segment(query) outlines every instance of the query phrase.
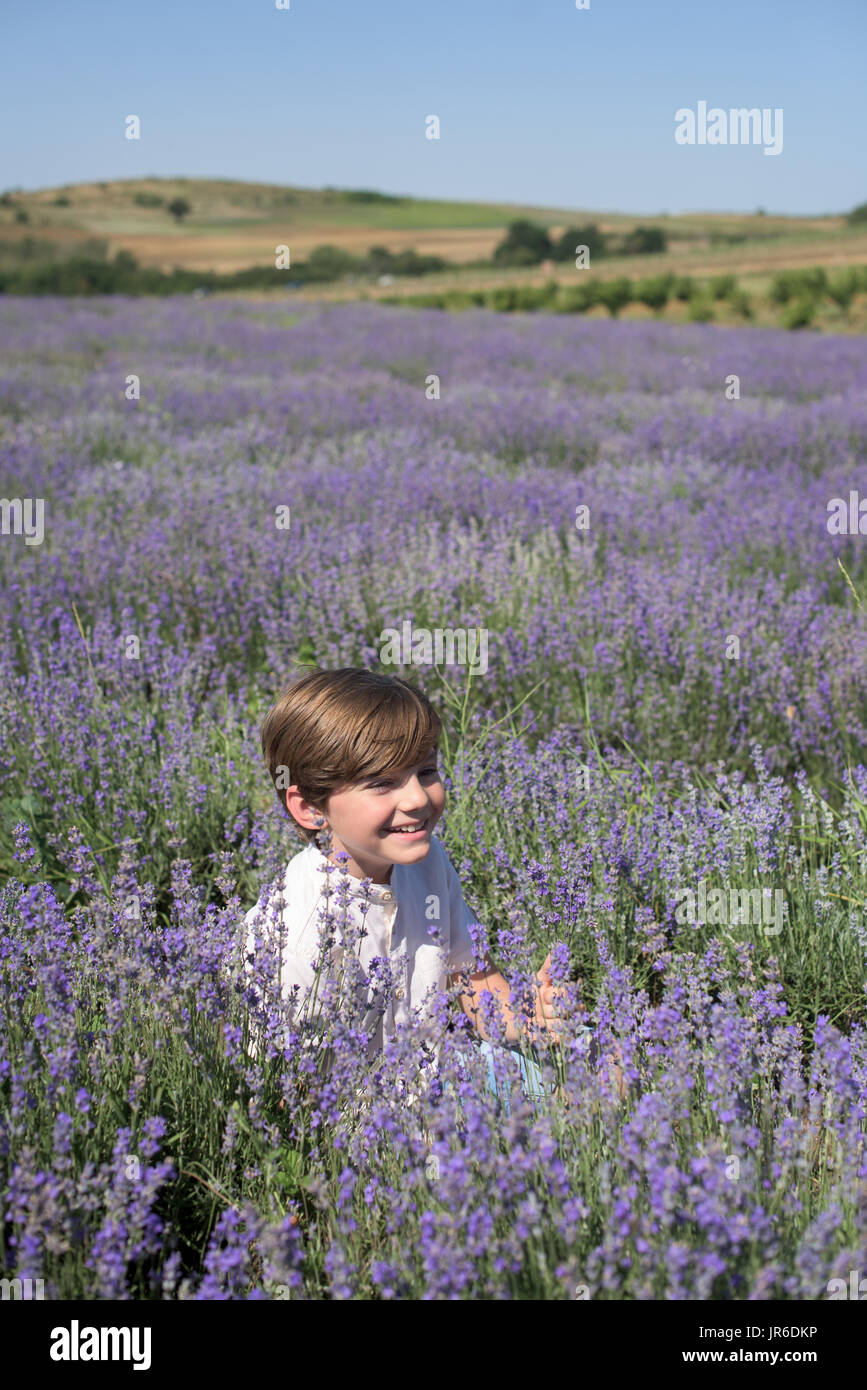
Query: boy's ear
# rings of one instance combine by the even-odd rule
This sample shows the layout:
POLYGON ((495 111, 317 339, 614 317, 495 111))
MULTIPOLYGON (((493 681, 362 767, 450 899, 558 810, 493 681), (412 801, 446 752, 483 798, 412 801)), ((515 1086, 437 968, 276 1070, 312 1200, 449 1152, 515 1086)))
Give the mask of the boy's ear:
POLYGON ((327 813, 325 809, 320 809, 305 801, 300 795, 295 784, 286 790, 286 808, 290 816, 299 827, 309 831, 314 831, 324 823, 327 813), (290 798, 296 799, 299 803, 294 813, 290 805, 290 798), (319 821, 320 825, 315 824, 319 821))

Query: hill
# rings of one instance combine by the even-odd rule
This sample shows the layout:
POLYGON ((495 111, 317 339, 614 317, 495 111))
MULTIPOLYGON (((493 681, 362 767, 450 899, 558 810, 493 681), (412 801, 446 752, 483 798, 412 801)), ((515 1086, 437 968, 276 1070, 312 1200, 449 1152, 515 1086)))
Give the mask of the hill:
MULTIPOLYGON (((845 215, 808 218, 714 213, 651 217, 560 208, 419 199, 367 190, 313 189, 216 179, 148 178, 72 185, 29 192, 9 191, 0 202, 0 242, 20 239, 23 232, 53 244, 65 255, 77 244, 97 238, 107 241, 110 254, 124 248, 144 266, 227 272, 254 265, 273 264, 275 246, 288 243, 293 255, 304 259, 315 246, 330 243, 359 255, 378 244, 393 252, 413 249, 421 255, 439 255, 458 266, 488 260, 510 221, 523 217, 536 221, 558 234, 567 227, 593 221, 605 232, 620 233, 639 223, 663 228, 670 248, 664 256, 636 257, 634 266, 620 261, 618 275, 672 269, 689 273, 757 273, 816 264, 841 265, 867 262, 867 229, 848 228, 845 215), (190 213, 178 222, 166 209, 178 197, 190 204, 190 213)), ((507 282, 510 274, 498 270, 496 280, 507 282)))

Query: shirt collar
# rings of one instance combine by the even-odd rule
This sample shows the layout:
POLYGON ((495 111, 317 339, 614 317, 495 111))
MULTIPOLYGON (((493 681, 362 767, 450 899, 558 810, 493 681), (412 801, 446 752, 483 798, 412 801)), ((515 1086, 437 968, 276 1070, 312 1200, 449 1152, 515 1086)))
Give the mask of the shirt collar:
POLYGON ((349 881, 348 895, 351 899, 366 900, 373 904, 387 906, 397 903, 398 899, 395 881, 400 865, 393 865, 390 883, 384 884, 377 884, 367 881, 366 886, 362 886, 364 881, 351 875, 340 865, 332 864, 311 840, 304 851, 309 857, 312 870, 321 881, 324 890, 326 880, 334 892, 339 884, 349 881), (323 870, 328 864, 331 871, 326 874, 323 870))

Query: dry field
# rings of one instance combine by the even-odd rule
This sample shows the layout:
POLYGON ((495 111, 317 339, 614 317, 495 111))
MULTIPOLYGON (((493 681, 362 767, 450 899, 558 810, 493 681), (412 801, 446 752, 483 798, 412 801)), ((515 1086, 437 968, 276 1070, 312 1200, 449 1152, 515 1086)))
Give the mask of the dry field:
POLYGON ((413 248, 421 254, 440 254, 460 263, 489 256, 510 221, 525 216, 558 233, 568 226, 594 222, 604 231, 618 233, 642 222, 664 228, 675 254, 712 249, 715 256, 750 249, 751 260, 778 252, 780 242, 792 243, 792 255, 811 255, 841 239, 849 241, 844 216, 800 218, 722 213, 647 216, 502 204, 467 203, 417 199, 359 202, 350 191, 285 188, 220 180, 139 179, 79 185, 10 194, 14 206, 0 207, 0 238, 28 233, 46 239, 106 238, 112 249, 128 248, 146 264, 204 269, 237 268, 271 259, 275 245, 286 241, 301 258, 315 245, 327 242, 359 252, 378 244, 395 251, 413 248), (169 201, 184 196, 193 209, 180 225, 163 208, 142 207, 134 200, 144 195, 169 201), (748 238, 739 248, 711 248, 711 238, 734 235, 748 238), (15 221, 15 210, 24 209, 29 219, 25 226, 15 221))
MULTIPOLYGON (((363 226, 335 227, 320 223, 297 231, 274 221, 249 230, 206 232, 184 227, 173 233, 127 233, 108 237, 111 251, 123 248, 133 253, 141 264, 169 270, 173 267, 229 272, 252 265, 273 263, 275 247, 284 242, 298 259, 305 259, 314 248, 327 242, 360 256, 377 244, 394 253, 412 249, 421 255, 438 255, 459 265, 490 258, 505 229, 434 229, 375 231, 363 226)), ((843 266, 867 261, 867 232, 842 239, 839 234, 815 235, 799 245, 795 238, 767 238, 768 243, 726 247, 711 247, 708 240, 674 242, 665 254, 651 257, 617 258, 596 267, 601 275, 641 275, 674 269, 692 274, 739 273, 772 273, 783 268, 799 268, 812 265, 843 266)), ((516 273, 477 271, 479 283, 508 283, 516 273)), ((574 267, 561 263, 540 276, 565 281, 574 278, 574 267)), ((425 284, 438 288, 453 280, 450 272, 425 277, 425 284)), ((566 227, 551 227, 556 236, 566 227)))
MULTIPOLYGON (((664 254, 640 257, 617 257, 598 262, 593 266, 594 275, 602 280, 624 275, 632 280, 671 271, 700 278, 730 273, 753 283, 744 285, 749 289, 764 289, 773 275, 783 269, 800 269, 818 265, 831 269, 867 263, 867 235, 866 231, 845 239, 829 237, 802 246, 789 245, 781 241, 765 247, 704 249, 688 245, 676 245, 664 254)), ((364 290, 371 299, 457 289, 488 289, 512 284, 541 285, 552 279, 559 284, 574 284, 580 273, 569 263, 545 263, 542 267, 532 268, 453 270, 427 275, 418 280, 399 278, 391 286, 367 285, 364 290)), ((341 283, 298 292, 300 297, 344 299, 357 294, 357 286, 341 283)))

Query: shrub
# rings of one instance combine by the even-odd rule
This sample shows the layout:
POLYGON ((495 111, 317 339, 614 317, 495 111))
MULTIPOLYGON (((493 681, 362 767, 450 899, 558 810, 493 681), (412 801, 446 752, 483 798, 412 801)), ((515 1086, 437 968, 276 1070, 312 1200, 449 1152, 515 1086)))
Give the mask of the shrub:
POLYGON ((369 249, 364 259, 360 260, 350 257, 353 269, 376 275, 386 274, 419 276, 434 271, 445 269, 447 264, 443 258, 435 256, 419 256, 415 251, 410 249, 396 254, 381 246, 374 246, 369 249))
POLYGON ((176 220, 179 224, 193 209, 186 199, 181 197, 173 200, 166 205, 166 209, 176 220))
POLYGON ((553 306, 556 312, 569 313, 584 313, 597 302, 597 284, 591 281, 583 281, 579 284, 568 286, 561 290, 559 298, 555 301, 553 306))
POLYGON ((533 312, 543 307, 551 301, 552 295, 550 285, 554 284, 554 290, 556 294, 556 285, 553 281, 543 286, 520 286, 514 287, 513 310, 520 312, 533 312))
POLYGON ((855 207, 847 216, 847 223, 850 225, 860 225, 867 222, 867 201, 855 207))
POLYGON ((113 263, 114 266, 118 272, 123 274, 136 272, 139 268, 138 262, 133 254, 125 249, 121 249, 116 252, 113 263))
POLYGON ((390 272, 393 266, 393 259, 392 254, 387 248, 376 245, 368 248, 366 255, 360 263, 360 267, 372 274, 377 275, 390 272))
POLYGON ((827 289, 828 296, 844 310, 848 311, 854 296, 858 291, 860 278, 856 270, 852 268, 842 272, 839 276, 829 279, 827 289))
POLYGON ((790 271, 784 271, 773 277, 769 291, 769 298, 772 304, 785 304, 792 298, 797 290, 790 271))
POLYGON ((633 299, 646 305, 655 311, 661 310, 669 300, 674 283, 674 277, 669 274, 649 278, 636 282, 633 291, 633 299))
POLYGON ((346 251, 331 244, 323 244, 314 248, 304 264, 304 277, 311 280, 324 281, 336 279, 358 267, 357 259, 346 251))
POLYGON ((496 247, 493 256, 494 262, 501 265, 524 265, 537 264, 552 255, 552 246, 546 230, 542 227, 526 219, 521 219, 510 224, 506 238, 496 247))
POLYGON ((672 294, 674 298, 682 302, 689 301, 697 292, 697 287, 691 277, 687 276, 680 276, 675 278, 672 294))
POLYGON ((603 304, 608 310, 612 318, 616 317, 620 310, 632 300, 633 294, 631 281, 624 277, 619 277, 615 279, 600 282, 597 288, 596 295, 597 302, 603 304))
POLYGON ((559 262, 573 261, 576 255, 576 246, 586 245, 589 250, 591 263, 595 259, 605 256, 607 249, 607 239, 594 223, 586 226, 567 229, 552 247, 551 258, 559 262))
POLYGON ((53 201, 54 206, 63 207, 70 206, 70 199, 64 195, 58 195, 53 201))
POLYGON ((719 276, 713 277, 710 282, 710 293, 712 298, 716 301, 729 299, 736 289, 737 284, 736 277, 732 274, 725 274, 719 276))
POLYGON ((712 321, 715 316, 713 305, 709 299, 696 295, 690 299, 687 314, 689 320, 695 322, 705 322, 712 321))
POLYGON ((497 312, 510 312, 515 310, 517 291, 514 287, 495 287, 489 294, 487 306, 497 312))
POLYGON ((812 297, 802 296, 787 303, 782 316, 782 326, 787 329, 796 329, 809 326, 812 322, 817 308, 816 300, 812 297))
POLYGON ((15 221, 18 223, 28 223, 30 219, 29 214, 25 209, 18 208, 15 212, 15 221))
POLYGON ((116 272, 108 262, 72 257, 67 260, 33 266, 19 272, 19 293, 44 293, 62 295, 80 295, 110 293, 115 289, 116 272))
POLYGON ((136 205, 144 207, 160 207, 164 205, 165 199, 160 195, 150 192, 142 191, 135 194, 133 200, 136 205))
POLYGON ((659 228, 640 225, 634 228, 623 240, 621 247, 621 254, 628 255, 640 255, 664 252, 666 248, 666 240, 665 233, 659 228))
POLYGON ((446 293, 444 300, 444 306, 451 310, 464 310, 476 307, 484 307, 485 301, 485 294, 481 291, 454 290, 446 293))
POLYGON ((752 318, 753 314, 752 302, 747 294, 741 289, 736 289, 729 297, 728 301, 732 310, 747 319, 752 318))
POLYGON ((828 291, 828 279, 826 271, 820 267, 812 267, 804 270, 790 270, 784 271, 775 276, 772 283, 769 297, 773 303, 784 304, 792 300, 820 296, 828 291))
MULTIPOLYGON (((254 265, 234 272, 229 275, 218 277, 218 283, 225 288, 276 288, 285 289, 287 284, 285 271, 270 265, 254 265)), ((200 274, 196 273, 192 288, 199 288, 204 282, 200 274)), ((294 273, 298 273, 296 267, 294 273)), ((175 274, 179 273, 176 269, 175 274)))
POLYGON ((822 295, 828 292, 828 278, 826 270, 821 267, 811 267, 806 269, 795 272, 799 283, 808 294, 822 295))
POLYGON ((411 249, 398 253, 392 257, 391 266, 392 273, 401 275, 418 276, 442 270, 447 268, 447 262, 444 258, 433 255, 420 255, 411 249))

